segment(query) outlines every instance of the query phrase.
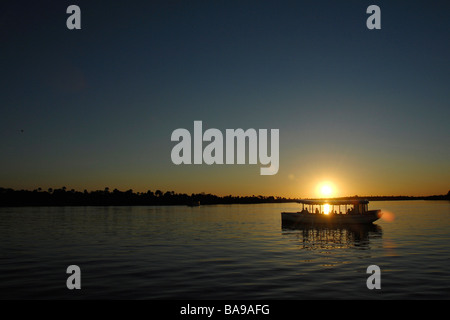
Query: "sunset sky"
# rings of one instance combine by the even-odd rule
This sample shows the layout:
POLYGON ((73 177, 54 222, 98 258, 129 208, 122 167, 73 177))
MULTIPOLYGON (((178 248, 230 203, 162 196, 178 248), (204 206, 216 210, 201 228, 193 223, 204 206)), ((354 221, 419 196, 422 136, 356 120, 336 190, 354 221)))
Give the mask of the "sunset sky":
POLYGON ((119 1, 75 1, 9 1, 0 5, 0 135, 0 187, 19 189, 61 188, 81 190, 112 189, 143 191, 160 189, 184 193, 206 192, 221 195, 275 195, 291 197, 317 197, 324 184, 332 188, 331 196, 374 195, 423 195, 446 194, 450 188, 450 3, 446 1, 232 1, 119 1), (260 176, 260 165, 174 165, 171 160, 171 133, 179 127, 193 132, 194 120, 202 120, 204 128, 233 129, 280 129, 280 168, 275 176, 260 176), (71 3, 81 7, 81 30, 68 30, 66 9, 71 3), (381 7, 381 30, 368 30, 366 9, 371 3, 381 7))

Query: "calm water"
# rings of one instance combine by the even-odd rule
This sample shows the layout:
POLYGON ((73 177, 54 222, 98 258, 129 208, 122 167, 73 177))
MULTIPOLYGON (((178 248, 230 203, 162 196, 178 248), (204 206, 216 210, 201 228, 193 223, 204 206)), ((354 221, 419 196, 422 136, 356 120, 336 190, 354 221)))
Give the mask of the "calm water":
POLYGON ((56 298, 123 299, 409 299, 450 299, 450 201, 397 201, 393 202, 370 202, 370 208, 386 210, 385 220, 378 220, 372 228, 341 228, 297 229, 285 228, 281 225, 280 212, 296 210, 297 204, 229 205, 203 206, 194 208, 184 207, 74 207, 52 208, 0 208, 0 298, 52 299, 56 298), (71 291, 66 288, 66 268, 74 263, 81 268, 82 290, 71 291), (366 268, 373 263, 381 268, 381 290, 368 290, 366 286, 366 268))

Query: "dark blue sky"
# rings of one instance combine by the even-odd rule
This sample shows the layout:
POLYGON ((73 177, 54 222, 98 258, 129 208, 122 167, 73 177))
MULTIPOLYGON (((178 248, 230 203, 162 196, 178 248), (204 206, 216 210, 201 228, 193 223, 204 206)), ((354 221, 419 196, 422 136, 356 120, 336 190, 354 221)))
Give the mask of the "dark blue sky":
POLYGON ((0 5, 1 75, 0 116, 0 186, 17 188, 58 187, 97 189, 106 187, 141 191, 159 189, 190 193, 203 191, 220 194, 276 194, 292 196, 314 196, 315 185, 328 180, 337 188, 336 195, 371 194, 432 194, 448 192, 450 150, 449 107, 450 7, 447 1, 356 1, 117 1, 113 3, 94 1, 9 1, 0 5), (206 128, 280 128, 280 170, 276 176, 259 177, 259 166, 174 166, 170 158, 172 131, 178 128, 192 129, 194 120, 202 120, 206 128), (66 9, 71 3, 81 7, 81 30, 68 30, 66 9), (368 30, 366 9, 371 3, 381 7, 381 30, 368 30))

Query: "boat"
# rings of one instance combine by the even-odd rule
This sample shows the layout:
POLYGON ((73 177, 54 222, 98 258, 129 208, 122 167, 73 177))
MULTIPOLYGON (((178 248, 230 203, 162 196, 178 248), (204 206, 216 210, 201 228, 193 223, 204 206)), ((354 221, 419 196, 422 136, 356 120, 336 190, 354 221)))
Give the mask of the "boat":
POLYGON ((370 224, 379 219, 382 215, 381 210, 368 210, 368 200, 357 199, 341 200, 325 200, 321 199, 317 200, 306 200, 299 200, 298 203, 302 204, 302 211, 298 212, 281 212, 282 223, 307 224, 311 225, 318 224, 370 224))

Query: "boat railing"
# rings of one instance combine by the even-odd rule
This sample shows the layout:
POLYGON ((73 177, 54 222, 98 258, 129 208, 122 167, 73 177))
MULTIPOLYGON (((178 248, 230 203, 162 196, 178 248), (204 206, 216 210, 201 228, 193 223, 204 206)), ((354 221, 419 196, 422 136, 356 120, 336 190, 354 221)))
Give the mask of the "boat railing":
POLYGON ((326 213, 323 211, 316 210, 312 212, 311 212, 307 209, 305 209, 299 212, 300 213, 316 215, 364 215, 369 213, 371 211, 358 212, 355 210, 347 210, 347 212, 337 211, 330 211, 327 213, 326 213))

